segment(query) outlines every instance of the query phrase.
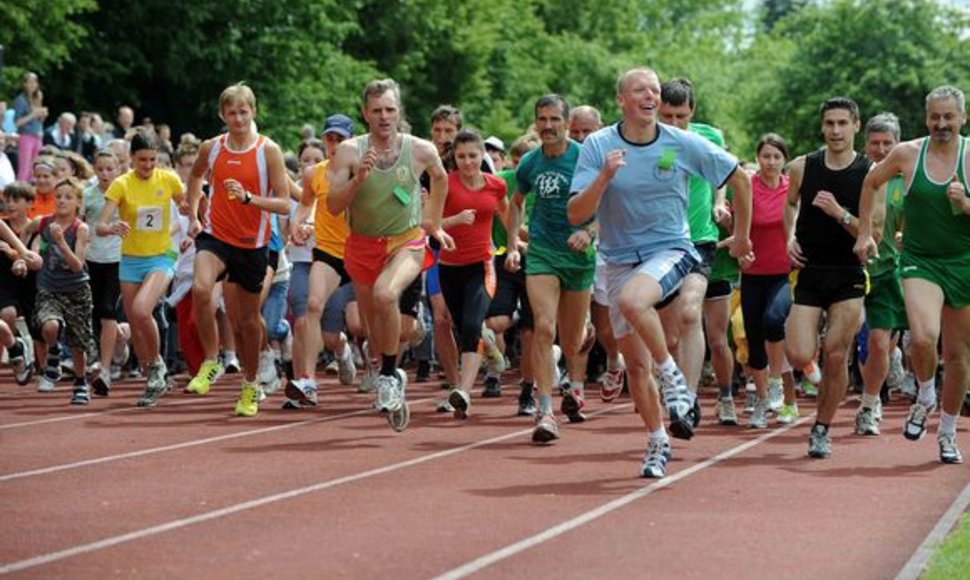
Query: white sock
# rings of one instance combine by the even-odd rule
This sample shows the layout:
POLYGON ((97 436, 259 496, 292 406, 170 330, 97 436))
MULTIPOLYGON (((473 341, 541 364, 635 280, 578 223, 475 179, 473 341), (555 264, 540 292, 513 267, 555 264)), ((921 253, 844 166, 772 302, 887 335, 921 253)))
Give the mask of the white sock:
POLYGON ((670 440, 663 425, 661 425, 656 431, 652 431, 649 433, 648 442, 666 442, 670 440))
POLYGON ((940 424, 938 432, 940 436, 946 435, 951 436, 955 436, 956 432, 957 415, 949 415, 944 410, 941 414, 940 424))
POLYGON ((862 394, 862 407, 872 410, 876 409, 880 401, 879 395, 874 395, 862 394))
POLYGON ((668 374, 674 372, 677 368, 676 362, 672 356, 668 354, 666 359, 661 363, 657 365, 661 373, 668 374))
POLYGON ((925 406, 930 406, 934 405, 936 401, 935 375, 926 381, 918 381, 919 389, 917 397, 917 402, 925 406))
POLYGON ((615 358, 607 358, 607 370, 615 370, 623 368, 620 357, 616 356, 615 358))
POLYGON ((576 381, 570 380, 570 388, 571 392, 579 392, 580 396, 584 395, 584 381, 576 381))

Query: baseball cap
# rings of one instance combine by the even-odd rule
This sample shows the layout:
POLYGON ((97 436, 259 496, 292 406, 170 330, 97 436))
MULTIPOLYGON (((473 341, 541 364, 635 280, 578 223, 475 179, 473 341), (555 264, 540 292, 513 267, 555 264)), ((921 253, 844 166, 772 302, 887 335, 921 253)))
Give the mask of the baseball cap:
POLYGON ((491 136, 484 140, 484 147, 494 149, 504 153, 505 149, 504 143, 496 136, 491 136))
POLYGON ((347 138, 351 137, 353 134, 353 124, 350 118, 341 114, 335 114, 326 119, 322 133, 324 135, 331 133, 335 133, 347 138))

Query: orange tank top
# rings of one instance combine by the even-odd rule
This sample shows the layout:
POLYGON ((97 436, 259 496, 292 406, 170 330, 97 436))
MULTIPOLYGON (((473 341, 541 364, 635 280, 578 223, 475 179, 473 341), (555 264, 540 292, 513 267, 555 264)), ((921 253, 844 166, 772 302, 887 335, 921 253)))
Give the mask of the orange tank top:
POLYGON ((252 146, 243 151, 233 151, 227 147, 227 135, 223 134, 215 142, 208 156, 210 192, 205 231, 217 239, 233 246, 249 249, 262 248, 268 244, 271 228, 269 213, 250 205, 243 205, 240 200, 230 199, 224 183, 225 179, 235 179, 253 196, 270 196, 270 191, 265 151, 266 138, 260 135, 252 146))

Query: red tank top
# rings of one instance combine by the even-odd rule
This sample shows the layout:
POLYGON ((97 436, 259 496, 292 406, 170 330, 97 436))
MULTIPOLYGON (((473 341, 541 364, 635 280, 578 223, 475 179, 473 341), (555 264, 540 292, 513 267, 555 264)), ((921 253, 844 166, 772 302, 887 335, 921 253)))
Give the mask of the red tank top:
POLYGON ((243 188, 254 196, 268 196, 270 191, 265 153, 266 138, 260 135, 252 146, 243 151, 232 151, 227 146, 227 134, 217 139, 209 153, 208 161, 210 172, 210 195, 206 219, 205 231, 221 241, 240 248, 253 249, 266 246, 269 240, 271 227, 269 213, 250 205, 243 205, 240 200, 230 199, 224 181, 229 178, 239 181, 243 188))

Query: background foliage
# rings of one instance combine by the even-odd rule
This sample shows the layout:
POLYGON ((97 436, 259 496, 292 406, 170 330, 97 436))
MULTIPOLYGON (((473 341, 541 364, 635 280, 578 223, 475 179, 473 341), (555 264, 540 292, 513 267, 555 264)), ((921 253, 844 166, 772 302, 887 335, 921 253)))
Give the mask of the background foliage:
POLYGON ((361 88, 371 78, 390 76, 402 83, 407 114, 416 134, 427 135, 429 112, 441 102, 461 106, 467 123, 510 141, 530 124, 534 99, 546 92, 560 92, 573 104, 591 104, 601 109, 609 122, 616 119, 613 88, 617 74, 632 65, 650 65, 664 77, 687 76, 694 81, 698 98, 698 118, 724 128, 730 148, 749 158, 752 144, 763 131, 774 130, 792 141, 793 151, 804 152, 819 145, 817 106, 827 97, 845 93, 858 101, 866 118, 885 109, 898 113, 908 137, 922 133, 922 98, 930 88, 945 82, 970 90, 970 23, 966 15, 932 0, 761 0, 673 0, 663 3, 646 0, 512 0, 236 0, 232 2, 173 2, 169 0, 6 0, 0 4, 0 41, 6 48, 0 96, 12 101, 24 70, 39 72, 51 112, 98 110, 110 120, 119 104, 132 104, 139 119, 145 115, 206 137, 221 129, 215 108, 218 94, 226 84, 245 79, 260 97, 260 126, 283 144, 295 148, 300 127, 308 121, 318 129, 326 115, 342 111, 356 118, 361 88))

